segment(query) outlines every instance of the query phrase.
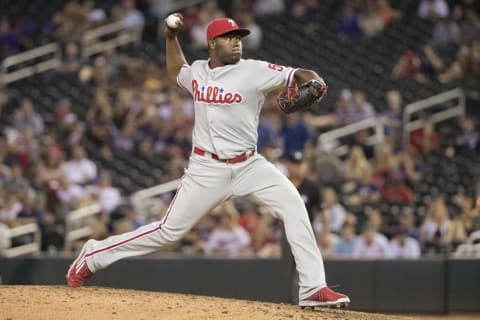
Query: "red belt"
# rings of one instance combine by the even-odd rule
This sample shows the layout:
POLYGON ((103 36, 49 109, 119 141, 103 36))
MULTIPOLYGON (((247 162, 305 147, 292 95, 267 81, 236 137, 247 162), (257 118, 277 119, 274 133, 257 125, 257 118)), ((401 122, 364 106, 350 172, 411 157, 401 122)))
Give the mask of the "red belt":
MULTIPOLYGON (((242 162, 246 160, 255 154, 256 150, 254 149, 252 150, 244 153, 237 156, 233 158, 227 159, 220 159, 217 154, 210 153, 212 159, 222 162, 224 162, 232 164, 242 162)), ((201 156, 206 156, 207 152, 197 147, 194 147, 194 153, 201 156)))

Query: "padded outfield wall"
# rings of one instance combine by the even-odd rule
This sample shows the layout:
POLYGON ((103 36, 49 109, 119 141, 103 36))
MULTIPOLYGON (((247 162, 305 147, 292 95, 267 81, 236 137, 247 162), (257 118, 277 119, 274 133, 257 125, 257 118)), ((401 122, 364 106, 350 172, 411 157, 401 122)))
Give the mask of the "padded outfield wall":
MULTIPOLYGON (((329 260, 325 264, 329 285, 341 285, 338 290, 349 295, 352 300, 350 308, 356 310, 390 312, 480 312, 480 260, 460 260, 424 259, 418 260, 387 261, 329 260)), ((185 293, 276 302, 292 302, 291 270, 279 259, 222 259, 163 257, 145 257, 119 261, 105 270, 99 271, 87 284, 118 288, 185 293)), ((0 276, 4 285, 18 284, 55 285, 64 284, 64 275, 72 259, 58 257, 25 257, 21 258, 0 258, 0 276)))

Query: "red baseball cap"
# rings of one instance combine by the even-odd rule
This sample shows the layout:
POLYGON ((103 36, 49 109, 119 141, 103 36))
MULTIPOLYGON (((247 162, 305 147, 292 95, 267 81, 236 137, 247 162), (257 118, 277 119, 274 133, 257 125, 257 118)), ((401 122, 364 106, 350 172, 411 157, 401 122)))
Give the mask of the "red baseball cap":
POLYGON ((249 35, 250 31, 246 29, 239 28, 237 23, 233 20, 229 18, 219 18, 212 21, 207 27, 207 41, 208 41, 217 37, 225 34, 234 31, 239 34, 243 37, 249 35))

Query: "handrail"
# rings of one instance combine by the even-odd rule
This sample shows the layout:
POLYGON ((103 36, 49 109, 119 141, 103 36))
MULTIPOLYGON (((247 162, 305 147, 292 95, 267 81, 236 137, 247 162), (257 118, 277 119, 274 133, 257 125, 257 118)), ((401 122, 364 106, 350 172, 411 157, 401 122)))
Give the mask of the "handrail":
POLYGON ((141 34, 142 30, 137 28, 133 28, 125 25, 124 21, 119 21, 110 24, 98 27, 98 28, 86 31, 83 36, 83 44, 82 57, 86 58, 110 48, 113 48, 134 42, 138 42, 141 38, 141 34), (113 36, 106 40, 102 40, 102 37, 108 35, 113 36))
POLYGON ((131 195, 131 200, 133 204, 138 203, 138 202, 150 197, 163 193, 172 191, 176 189, 180 183, 180 179, 176 179, 176 180, 171 181, 158 185, 138 191, 131 195))
POLYGON ((1 65, 1 70, 3 82, 7 84, 41 72, 56 68, 61 64, 62 54, 60 47, 57 43, 51 43, 46 45, 29 50, 28 51, 11 56, 4 59, 1 65), (11 72, 7 70, 13 66, 27 62, 32 62, 32 64, 11 72), (36 63, 35 59, 48 55, 54 55, 45 61, 36 63))
POLYGON ((101 26, 97 28, 89 30, 86 31, 83 36, 83 40, 86 41, 90 41, 101 36, 121 30, 126 28, 124 23, 123 21, 119 21, 107 25, 101 26))
MULTIPOLYGON (((60 45, 54 42, 17 54, 8 57, 3 60, 0 67, 0 74, 3 83, 7 84, 45 71, 58 68, 62 62, 62 51, 60 45), (28 62, 32 63, 27 66, 20 66, 20 69, 10 72, 8 69, 14 66, 26 63, 28 62), (46 57, 46 60, 39 62, 34 61, 41 57, 46 57), (47 55, 53 55, 49 58, 47 55)), ((126 26, 123 21, 119 21, 86 31, 83 36, 84 41, 82 51, 82 57, 87 58, 93 55, 104 51, 113 47, 117 47, 134 42, 138 42, 141 38, 142 30, 133 28, 126 26), (101 36, 109 35, 118 34, 107 40, 101 40, 101 36)))
POLYGON ((22 225, 15 227, 6 230, 6 235, 8 239, 11 239, 20 236, 31 234, 33 234, 33 241, 25 244, 5 249, 3 253, 4 257, 14 257, 26 254, 34 253, 40 251, 41 247, 41 234, 38 225, 35 223, 27 223, 29 224, 22 225))
POLYGON ((411 121, 412 114, 441 105, 441 104, 454 99, 459 99, 458 104, 445 110, 439 111, 431 114, 430 118, 433 123, 440 122, 455 117, 465 115, 465 109, 466 99, 464 91, 460 88, 456 88, 430 97, 407 105, 403 114, 403 124, 404 122, 403 139, 404 143, 406 143, 410 132, 421 127, 422 123, 422 119, 411 121))
MULTIPOLYGON (((359 131, 370 128, 374 128, 374 133, 367 140, 367 144, 372 145, 376 145, 382 143, 384 140, 384 131, 383 124, 380 118, 372 117, 338 128, 326 132, 319 135, 318 140, 320 146, 324 146, 329 143, 338 142, 339 138, 350 135, 359 131)), ((337 145, 334 152, 338 155, 342 155, 349 151, 345 146, 337 145)))

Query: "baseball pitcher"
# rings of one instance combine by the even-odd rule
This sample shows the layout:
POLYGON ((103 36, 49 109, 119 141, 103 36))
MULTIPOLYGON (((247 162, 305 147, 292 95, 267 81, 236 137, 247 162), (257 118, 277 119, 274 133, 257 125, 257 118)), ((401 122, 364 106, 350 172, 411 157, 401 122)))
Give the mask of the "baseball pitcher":
POLYGON ((194 100, 195 119, 192 136, 193 146, 188 167, 163 219, 131 232, 110 237, 102 241, 88 240, 71 266, 66 276, 67 284, 73 287, 80 287, 95 272, 106 267, 120 259, 149 253, 178 240, 205 214, 223 201, 232 197, 245 196, 254 197, 274 210, 276 217, 284 221, 286 235, 294 257, 299 275, 299 306, 346 306, 350 301, 346 295, 335 292, 327 286, 322 256, 316 243, 303 200, 292 183, 269 162, 256 151, 259 116, 266 95, 274 90, 285 88, 277 99, 278 108, 286 114, 307 109, 326 95, 327 86, 317 73, 311 70, 287 67, 257 60, 242 59, 242 38, 249 34, 250 30, 239 28, 234 20, 227 18, 216 19, 207 26, 208 60, 198 60, 188 65, 176 35, 183 25, 182 16, 177 13, 165 20, 167 74, 171 82, 190 92, 194 100))

